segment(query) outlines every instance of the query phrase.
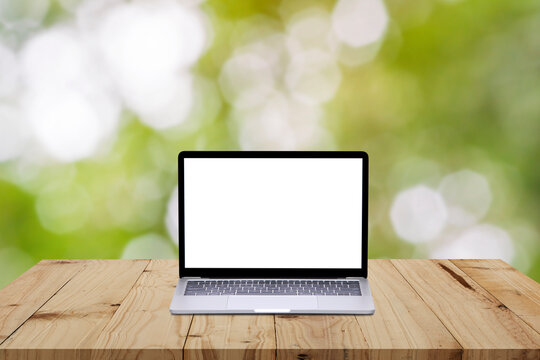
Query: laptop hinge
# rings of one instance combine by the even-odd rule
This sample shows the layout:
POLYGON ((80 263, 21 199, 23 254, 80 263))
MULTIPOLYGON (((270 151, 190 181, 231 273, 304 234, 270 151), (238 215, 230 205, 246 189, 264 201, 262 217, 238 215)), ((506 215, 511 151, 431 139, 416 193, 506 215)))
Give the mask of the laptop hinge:
POLYGON ((190 277, 184 276, 186 277, 180 277, 183 279, 201 279, 201 277, 190 277))

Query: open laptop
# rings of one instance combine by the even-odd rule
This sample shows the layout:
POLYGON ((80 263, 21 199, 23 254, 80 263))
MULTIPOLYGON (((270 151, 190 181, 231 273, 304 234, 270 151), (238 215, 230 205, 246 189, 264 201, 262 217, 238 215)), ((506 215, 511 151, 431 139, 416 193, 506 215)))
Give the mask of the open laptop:
POLYGON ((252 313, 332 314, 374 314, 374 305, 367 279, 367 259, 368 157, 365 152, 310 152, 184 151, 179 154, 179 279, 170 308, 172 314, 229 314, 252 313))

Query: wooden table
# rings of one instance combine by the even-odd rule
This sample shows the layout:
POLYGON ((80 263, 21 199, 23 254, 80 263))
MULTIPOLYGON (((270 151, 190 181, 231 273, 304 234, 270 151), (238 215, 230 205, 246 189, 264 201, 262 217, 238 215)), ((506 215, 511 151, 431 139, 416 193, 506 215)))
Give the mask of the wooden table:
POLYGON ((178 262, 170 260, 43 260, 0 292, 0 359, 69 358, 99 359, 103 358, 126 359, 275 359, 482 359, 540 359, 540 285, 500 260, 369 260, 369 277, 376 308, 374 316, 326 315, 261 315, 171 316, 168 309, 177 280, 178 262))

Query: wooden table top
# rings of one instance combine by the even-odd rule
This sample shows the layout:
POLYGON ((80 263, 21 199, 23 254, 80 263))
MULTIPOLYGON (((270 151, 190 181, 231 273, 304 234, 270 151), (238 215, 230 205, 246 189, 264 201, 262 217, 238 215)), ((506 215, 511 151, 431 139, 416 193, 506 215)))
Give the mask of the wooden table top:
POLYGON ((168 308, 177 282, 178 262, 174 260, 43 260, 0 292, 0 359, 33 358, 134 359, 318 359, 540 359, 540 284, 500 260, 370 260, 368 275, 377 312, 372 316, 331 315, 170 315, 168 308))

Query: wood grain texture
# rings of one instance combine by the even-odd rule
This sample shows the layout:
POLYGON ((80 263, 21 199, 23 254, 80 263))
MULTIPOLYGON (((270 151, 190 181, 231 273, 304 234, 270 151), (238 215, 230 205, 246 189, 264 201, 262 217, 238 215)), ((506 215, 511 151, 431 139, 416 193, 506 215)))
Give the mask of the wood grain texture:
POLYGON ((276 325, 277 359, 283 360, 288 359, 318 359, 366 359, 368 345, 354 315, 276 315, 276 325))
POLYGON ((172 260, 151 260, 151 261, 98 338, 93 346, 92 359, 136 359, 140 360, 149 359, 182 359, 182 351, 192 319, 192 315, 180 315, 172 316, 169 311, 169 307, 178 278, 178 261, 172 260))
POLYGON ((370 358, 383 359, 401 359, 405 358, 424 359, 456 359, 461 358, 462 348, 446 328, 408 283, 389 260, 369 260, 369 279, 376 310, 374 316, 356 316, 369 348, 370 358))
POLYGON ((38 311, 31 316, 25 323, 0 346, 0 355, 6 359, 26 358, 57 359, 89 358, 91 348, 105 326, 148 264, 148 260, 130 260, 126 261, 110 260, 93 260, 87 262, 85 267, 78 273, 54 296, 38 311))
POLYGON ((536 329, 539 310, 539 284, 502 262, 479 260, 372 260, 369 264, 369 278, 377 311, 374 316, 326 315, 222 315, 172 316, 168 309, 177 280, 177 261, 157 260, 62 260, 41 262, 0 292, 0 332, 6 338, 0 346, 0 359, 236 359, 355 359, 458 359, 540 359, 540 335, 536 329))
POLYGON ((369 278, 376 309, 374 316, 309 316, 282 315, 276 317, 277 359, 411 359, 457 359, 461 357, 462 348, 435 315, 404 279, 389 260, 369 260, 369 278))
POLYGON ((75 260, 43 260, 27 271, 3 289, 0 293, 0 345, 61 288, 79 271, 84 267, 83 263, 75 260))
POLYGON ((275 352, 276 346, 274 324, 274 315, 194 315, 184 350, 184 359, 189 360, 197 359, 224 360, 242 359, 251 360, 265 360, 275 359, 275 352))
POLYGON ((469 359, 486 359, 490 358, 503 359, 539 359, 540 335, 516 315, 451 262, 447 260, 392 260, 392 262, 441 321, 452 334, 464 349, 462 358, 469 359))
POLYGON ((501 260, 450 260, 464 272, 512 311, 538 332, 540 333, 540 284, 501 260))

